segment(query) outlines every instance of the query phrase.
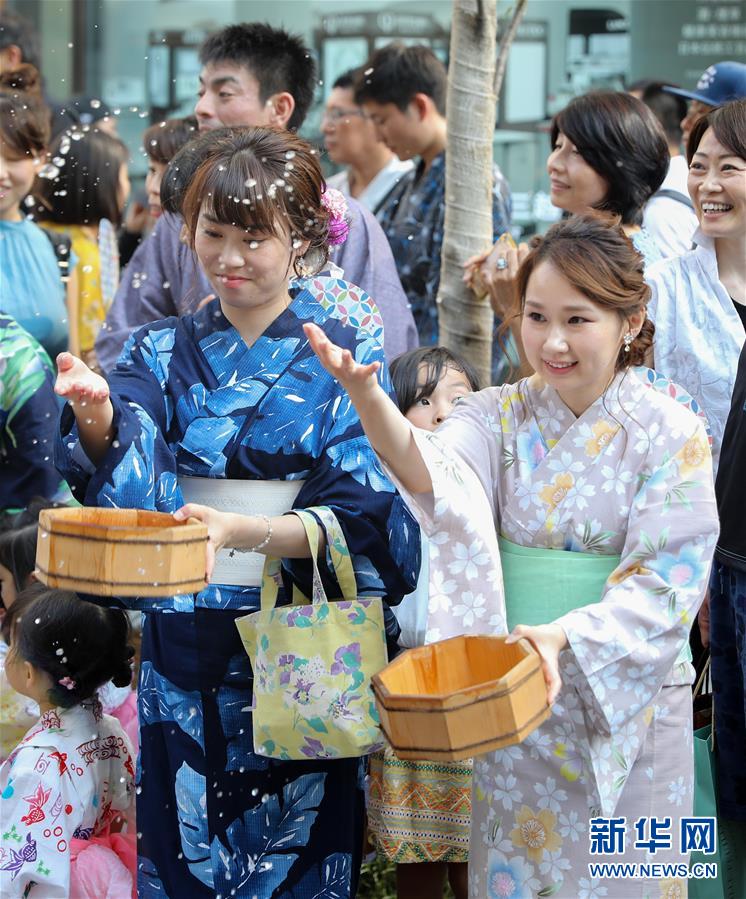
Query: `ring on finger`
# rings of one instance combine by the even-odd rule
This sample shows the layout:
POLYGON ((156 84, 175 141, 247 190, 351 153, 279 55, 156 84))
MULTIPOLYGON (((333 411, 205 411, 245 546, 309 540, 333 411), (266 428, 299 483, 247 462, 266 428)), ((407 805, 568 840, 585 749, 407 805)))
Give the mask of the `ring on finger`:
POLYGON ((501 271, 508 268, 508 260, 504 257, 498 257, 496 264, 496 269, 501 271))

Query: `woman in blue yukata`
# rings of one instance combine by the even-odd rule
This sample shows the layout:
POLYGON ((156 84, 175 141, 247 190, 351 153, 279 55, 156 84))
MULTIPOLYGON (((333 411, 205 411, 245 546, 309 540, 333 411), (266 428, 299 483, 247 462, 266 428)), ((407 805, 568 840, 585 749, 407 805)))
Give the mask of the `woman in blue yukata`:
MULTIPOLYGON (((108 384, 69 353, 59 356, 57 392, 67 399, 56 460, 80 500, 89 505, 158 509, 197 515, 209 524, 211 585, 197 595, 131 602, 145 612, 140 686, 141 764, 138 822, 141 831, 138 883, 140 897, 349 897, 355 894, 360 863, 364 801, 360 759, 278 762, 253 753, 251 712, 252 674, 234 619, 258 607, 261 553, 283 558, 285 590, 296 584, 310 596, 311 566, 303 525, 289 509, 327 506, 334 514, 351 551, 359 595, 377 595, 394 604, 414 587, 419 566, 419 532, 410 513, 377 462, 344 389, 320 367, 301 327, 313 322, 363 364, 376 361, 386 368, 381 343, 354 321, 375 321, 377 313, 369 298, 339 280, 311 277, 325 263, 329 239, 341 225, 333 203, 322 202, 323 183, 316 153, 296 135, 267 129, 213 131, 202 162, 183 192, 182 209, 188 239, 218 296, 193 315, 145 325, 129 339, 108 384)), ((339 594, 322 552, 322 575, 333 595, 339 594)))

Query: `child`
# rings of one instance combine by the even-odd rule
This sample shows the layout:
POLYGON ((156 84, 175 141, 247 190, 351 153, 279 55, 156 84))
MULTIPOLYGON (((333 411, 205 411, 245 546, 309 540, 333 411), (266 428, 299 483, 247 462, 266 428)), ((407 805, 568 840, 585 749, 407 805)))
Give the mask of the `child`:
MULTIPOLYGON (((30 193, 43 164, 49 138, 49 110, 42 101, 40 77, 31 65, 24 65, 15 70, 3 71, 0 75, 0 239, 2 246, 0 257, 0 308, 40 343, 52 357, 68 347, 68 311, 66 300, 68 292, 73 301, 74 279, 65 284, 72 261, 69 252, 69 242, 52 240, 39 226, 25 216, 22 205, 30 193)), ((75 350, 74 332, 70 348, 75 350)))
POLYGON ((95 692, 110 678, 118 686, 126 686, 131 679, 130 648, 127 644, 129 628, 125 613, 81 601, 74 593, 34 585, 21 593, 8 611, 3 624, 3 635, 9 646, 5 668, 10 687, 38 703, 42 716, 0 768, 0 893, 4 897, 31 897, 72 896, 89 899, 112 895, 120 899, 133 894, 134 850, 132 835, 111 834, 112 825, 130 805, 134 784, 134 764, 129 743, 117 720, 103 714, 95 692))
MULTIPOLYGON (((554 226, 520 266, 517 295, 523 347, 535 374, 512 385, 490 388, 465 397, 434 435, 414 428, 376 386, 374 365, 362 366, 309 325, 304 329, 328 371, 345 386, 374 448, 387 462, 431 540, 438 540, 440 594, 462 594, 451 614, 463 626, 477 615, 484 631, 528 639, 541 657, 552 715, 521 743, 480 756, 474 764, 468 892, 473 899, 518 895, 641 897, 660 892, 660 881, 588 877, 594 842, 589 839, 589 817, 601 816, 628 823, 606 860, 620 863, 644 860, 648 818, 669 819, 670 833, 679 835, 681 819, 692 814, 693 782, 690 627, 703 598, 718 530, 711 459, 704 423, 680 389, 641 365, 654 333, 645 311, 650 291, 644 280, 642 259, 618 224, 580 213, 554 226)), ((674 838, 665 848, 656 844, 656 861, 687 865, 686 846, 674 838)), ((665 889, 686 894, 686 881, 674 880, 665 889)))
MULTIPOLYGON (((471 797, 471 760, 453 762, 403 761, 387 748, 371 756, 368 813, 369 829, 378 848, 388 859, 397 863, 397 892, 400 899, 435 899, 442 896, 447 877, 456 899, 466 899, 471 797)), ((444 347, 423 347, 398 357, 391 365, 391 377, 400 410, 412 424, 426 431, 434 431, 447 417, 463 397, 479 390, 478 378, 471 365, 444 347)), ((402 628, 400 643, 408 648, 461 633, 462 629, 454 628, 448 610, 450 603, 430 592, 428 545, 423 533, 423 560, 417 590, 404 599, 394 612, 402 628)))
POLYGON ((41 179, 37 193, 41 206, 38 216, 45 228, 68 236, 72 242, 72 249, 78 260, 77 320, 80 355, 95 367, 94 342, 116 290, 119 278, 119 256, 115 229, 119 227, 130 188, 127 170, 128 152, 122 141, 102 131, 93 129, 65 132, 53 142, 50 152, 57 174, 51 169, 48 177, 41 179))
MULTIPOLYGON (((11 608, 19 593, 35 582, 34 572, 37 544, 38 526, 34 523, 0 534, 0 595, 4 612, 11 608)), ((6 645, 0 642, 0 683, 2 687, 2 702, 0 706, 0 762, 5 759, 38 716, 38 710, 33 703, 10 688, 4 670, 6 645)), ((136 752, 138 748, 138 731, 136 695, 130 686, 118 687, 109 681, 100 688, 99 695, 105 712, 117 718, 136 752)), ((36 519, 40 510, 50 504, 37 504, 34 510, 36 519)))
MULTIPOLYGON (((197 516, 208 523, 211 551, 218 551, 211 584, 197 595, 131 602, 144 613, 140 699, 142 793, 138 797, 141 893, 183 897, 220 894, 277 897, 336 893, 345 899, 355 894, 362 847, 364 800, 359 759, 268 760, 254 750, 251 712, 252 670, 235 625, 236 618, 258 607, 262 556, 220 551, 224 547, 284 558, 285 586, 311 590, 308 542, 300 520, 289 509, 324 506, 344 533, 354 564, 359 595, 382 595, 394 604, 413 589, 419 567, 419 531, 400 498, 382 472, 339 385, 322 370, 303 335, 302 324, 313 320, 363 360, 383 361, 382 347, 363 324, 376 317, 368 298, 343 281, 310 276, 291 283, 291 275, 313 275, 325 266, 331 238, 345 228, 338 209, 325 198, 317 151, 294 134, 267 128, 236 128, 203 134, 181 152, 193 147, 196 164, 180 200, 186 237, 217 296, 195 314, 151 323, 136 332, 107 382, 66 353, 59 357, 57 391, 71 403, 64 413, 57 460, 85 504, 134 506, 197 516), (222 514, 197 502, 222 505, 222 514)), ((320 562, 329 589, 337 589, 324 557, 320 562)))

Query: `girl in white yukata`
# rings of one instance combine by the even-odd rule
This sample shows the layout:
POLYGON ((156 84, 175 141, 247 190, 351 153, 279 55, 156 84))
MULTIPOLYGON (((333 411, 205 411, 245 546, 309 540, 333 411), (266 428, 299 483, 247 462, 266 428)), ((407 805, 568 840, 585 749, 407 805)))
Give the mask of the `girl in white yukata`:
POLYGON ((35 585, 20 593, 3 621, 3 635, 10 645, 4 671, 11 688, 37 702, 42 715, 0 768, 0 895, 4 897, 99 899, 133 899, 136 858, 134 835, 114 832, 124 824, 134 792, 134 764, 130 744, 118 720, 103 713, 95 691, 111 679, 117 687, 129 685, 131 674, 128 619, 123 611, 107 609, 80 600, 76 594, 35 585))
POLYGON ((515 384, 489 388, 465 398, 433 435, 414 429, 377 388, 374 366, 360 366, 310 326, 307 333, 324 364, 348 389, 371 443, 394 473, 430 539, 440 542, 439 570, 431 570, 431 590, 439 590, 457 620, 482 608, 475 630, 528 638, 541 656, 553 715, 522 743, 475 759, 468 889, 473 899, 550 896, 573 898, 686 896, 686 851, 681 851, 679 819, 692 813, 693 774, 690 664, 687 637, 704 592, 718 529, 709 447, 704 422, 687 407, 687 398, 649 369, 638 369, 654 332, 644 313, 649 290, 643 279, 642 260, 619 228, 594 216, 578 215, 553 227, 521 265, 518 282, 523 347, 536 374, 515 384), (676 863, 663 879, 602 877, 588 864, 619 861, 676 863))

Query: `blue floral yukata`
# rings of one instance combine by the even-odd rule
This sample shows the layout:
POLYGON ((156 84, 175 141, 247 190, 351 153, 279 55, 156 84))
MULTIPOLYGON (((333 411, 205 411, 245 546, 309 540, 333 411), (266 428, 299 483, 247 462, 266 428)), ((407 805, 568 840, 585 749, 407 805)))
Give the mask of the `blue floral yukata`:
MULTIPOLYGON (((438 343, 438 314, 436 300, 439 287, 445 212, 445 153, 440 153, 426 171, 422 160, 411 174, 403 178, 388 196, 377 216, 390 243, 401 282, 411 306, 421 346, 430 346, 438 343)), ((494 165, 492 196, 493 241, 509 229, 511 213, 511 195, 507 182, 498 167, 494 165)), ((493 345, 493 382, 497 384, 500 376, 505 374, 507 366, 503 350, 496 338, 493 345)))
MULTIPOLYGON (((105 459, 95 470, 82 452, 70 408, 64 412, 56 460, 79 498, 90 505, 176 510, 183 502, 176 475, 234 479, 305 480, 293 507, 328 506, 335 514, 351 550, 359 594, 379 596, 394 604, 413 589, 419 567, 419 530, 403 501, 381 470, 344 389, 321 368, 302 331, 303 322, 316 322, 334 342, 349 349, 361 364, 384 359, 382 347, 369 331, 352 327, 345 304, 330 305, 314 280, 312 288, 295 290, 292 302, 249 349, 223 315, 217 299, 192 316, 162 320, 143 327, 130 338, 110 379, 116 437, 105 459)), ((129 606, 145 611, 139 698, 141 732, 138 889, 141 899, 227 897, 344 899, 355 895, 361 857, 364 802, 361 759, 284 762, 266 759, 253 753, 251 712, 252 674, 234 619, 258 607, 258 588, 212 585, 196 596, 132 600, 129 606)), ((282 571, 286 591, 294 583, 310 596, 311 560, 294 560, 282 571)), ((326 568, 321 575, 336 596, 333 574, 326 568)), ((384 366, 381 383, 390 390, 384 366)))

